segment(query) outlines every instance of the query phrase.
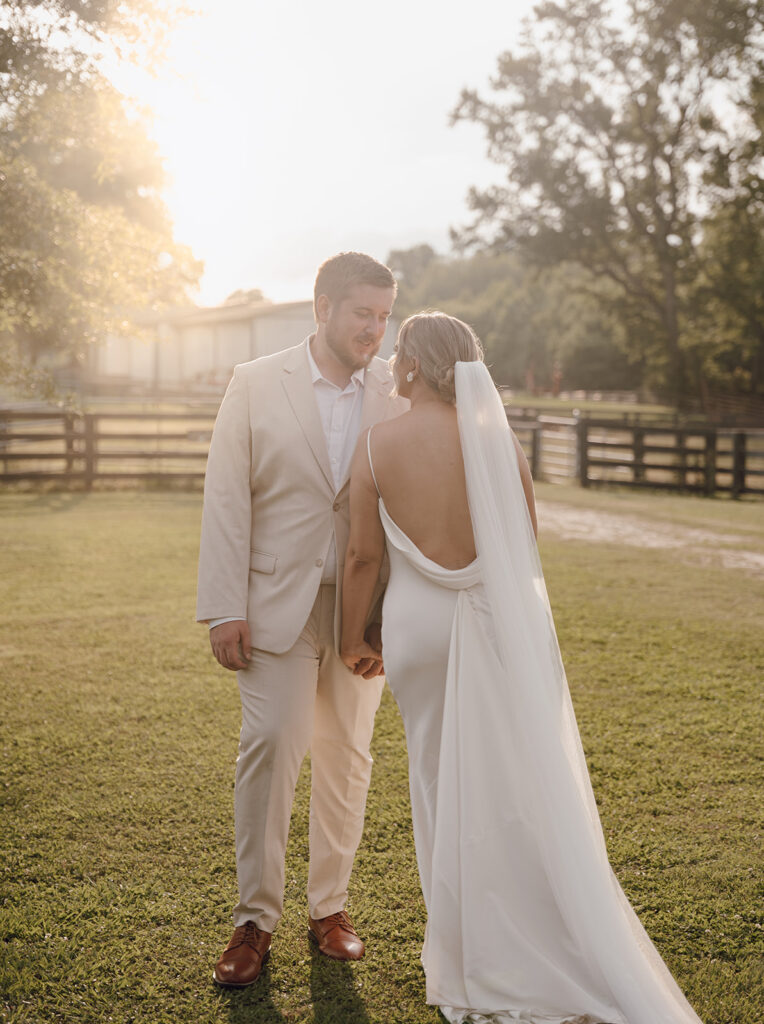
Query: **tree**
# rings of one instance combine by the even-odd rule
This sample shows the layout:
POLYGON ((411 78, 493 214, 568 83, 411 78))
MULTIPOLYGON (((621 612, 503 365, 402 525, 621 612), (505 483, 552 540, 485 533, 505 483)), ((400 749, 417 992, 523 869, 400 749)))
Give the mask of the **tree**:
POLYGON ((693 364, 688 358, 688 301, 699 270, 698 255, 703 219, 715 202, 708 175, 720 151, 731 155, 741 148, 736 141, 755 137, 756 127, 736 96, 750 89, 761 60, 762 12, 753 0, 627 0, 628 23, 617 17, 605 0, 572 0, 541 3, 526 26, 520 51, 501 54, 491 99, 465 90, 452 117, 481 123, 486 131, 490 156, 508 171, 504 184, 470 192, 469 203, 476 217, 454 237, 461 247, 522 252, 541 267, 574 263, 585 271, 579 284, 625 329, 633 358, 645 361, 649 381, 680 402, 689 390, 693 364))
POLYGON ((714 217, 706 222, 699 253, 702 261, 702 268, 692 293, 695 312, 691 327, 691 351, 701 364, 703 379, 720 390, 764 394, 764 207, 760 198, 757 204, 732 204, 715 212, 714 217))
MULTIPOLYGON (((562 371, 562 385, 567 388, 600 389, 638 389, 642 382, 642 366, 631 363, 625 353, 623 330, 590 296, 578 292, 582 271, 571 264, 539 269, 525 263, 517 253, 492 254, 478 253, 470 257, 445 257, 434 253, 424 268, 409 259, 407 250, 389 254, 387 264, 395 269, 413 263, 420 269, 401 278, 395 313, 403 317, 425 308, 438 308, 473 325, 485 347, 486 359, 499 383, 522 389, 529 385, 544 389, 551 388, 556 366, 562 371)), ((422 246, 410 251, 418 254, 422 246)))
POLYGON ((160 158, 140 116, 101 73, 99 62, 108 50, 125 54, 140 43, 144 61, 156 60, 164 15, 147 0, 119 3, 114 0, 40 0, 32 2, 5 2, 0 29, 0 79, 4 97, 0 107, 0 221, 0 364, 6 373, 39 381, 27 371, 44 357, 54 356, 76 362, 82 359, 87 345, 109 333, 130 332, 132 310, 156 310, 183 300, 202 269, 188 249, 173 242, 171 225, 160 195, 163 178, 160 158))
POLYGON ((733 150, 717 143, 711 168, 707 175, 707 186, 714 192, 714 205, 703 223, 703 234, 698 249, 700 269, 691 294, 693 313, 693 353, 700 359, 704 376, 713 385, 764 395, 764 75, 751 79, 749 94, 739 100, 758 132, 739 141, 733 150))
POLYGON ((259 288, 250 288, 248 289, 238 289, 228 295, 224 302, 225 305, 240 305, 258 302, 270 302, 259 288))
POLYGON ((428 244, 420 244, 405 250, 392 250, 388 257, 388 265, 397 277, 399 286, 404 285, 410 287, 414 286, 428 268, 437 258, 435 250, 428 244))

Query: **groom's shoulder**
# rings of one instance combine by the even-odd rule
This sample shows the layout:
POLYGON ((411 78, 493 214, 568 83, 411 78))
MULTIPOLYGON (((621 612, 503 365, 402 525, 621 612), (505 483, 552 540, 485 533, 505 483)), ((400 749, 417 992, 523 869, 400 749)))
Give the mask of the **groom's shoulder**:
POLYGON ((261 356, 247 362, 237 364, 234 369, 234 374, 247 382, 255 382, 263 379, 268 380, 271 376, 278 375, 284 370, 299 364, 300 360, 305 358, 305 340, 297 345, 267 355, 261 356))
POLYGON ((392 390, 394 382, 392 373, 387 360, 375 356, 367 366, 367 371, 375 381, 388 390, 392 390))
POLYGON ((378 357, 374 357, 367 370, 375 381, 378 388, 388 396, 390 404, 386 418, 395 417, 407 411, 410 407, 409 401, 393 393, 394 385, 394 379, 388 361, 378 357))

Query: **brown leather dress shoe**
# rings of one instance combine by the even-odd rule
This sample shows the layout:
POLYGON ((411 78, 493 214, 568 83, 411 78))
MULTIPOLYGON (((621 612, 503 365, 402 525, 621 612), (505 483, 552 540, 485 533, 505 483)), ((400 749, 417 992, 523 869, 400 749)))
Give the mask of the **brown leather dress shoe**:
POLYGON ((363 957, 365 950, 364 944, 358 935, 348 915, 344 910, 321 919, 315 920, 309 917, 309 938, 313 943, 317 944, 320 951, 331 958, 338 960, 359 960, 363 957))
POLYGON ((217 963, 213 973, 213 980, 221 986, 238 988, 250 985, 256 981, 263 967, 268 961, 270 954, 271 933, 260 930, 252 921, 248 921, 235 929, 232 938, 217 963))

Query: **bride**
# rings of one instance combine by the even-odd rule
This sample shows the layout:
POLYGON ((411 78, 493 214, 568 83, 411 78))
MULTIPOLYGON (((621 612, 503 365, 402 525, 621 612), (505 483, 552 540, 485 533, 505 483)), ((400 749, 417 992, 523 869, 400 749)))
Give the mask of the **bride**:
POLYGON ((411 400, 410 412, 377 425, 359 440, 351 476, 351 531, 344 572, 342 657, 352 669, 362 671, 380 654, 363 642, 363 630, 386 542, 391 573, 383 604, 383 654, 387 679, 403 716, 408 748, 415 847, 428 920, 422 957, 429 1003, 438 1006, 447 1021, 504 1024, 700 1024, 665 966, 612 874, 569 695, 535 542, 535 510, 530 472, 484 363, 479 340, 466 324, 442 313, 421 313, 401 325, 392 368, 399 394, 411 400))

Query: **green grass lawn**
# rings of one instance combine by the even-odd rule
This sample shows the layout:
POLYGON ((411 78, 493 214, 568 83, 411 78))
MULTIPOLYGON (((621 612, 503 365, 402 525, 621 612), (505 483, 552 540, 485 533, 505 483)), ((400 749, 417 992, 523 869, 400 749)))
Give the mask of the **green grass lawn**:
MULTIPOLYGON (((299 783, 287 861, 286 907, 269 966, 255 988, 231 995, 212 986, 211 967, 228 938, 235 891, 232 794, 239 716, 236 681, 213 663, 203 629, 193 623, 199 494, 127 493, 0 495, 0 719, 3 803, 0 1017, 3 1021, 167 1024, 315 1022, 319 1024, 435 1024, 439 1015, 426 1005, 419 956, 425 920, 414 861, 402 726, 388 692, 378 715, 366 829, 352 881, 350 910, 369 947, 360 964, 335 964, 313 954, 306 938, 308 766, 299 783)), ((759 1024, 763 996, 761 894, 757 881, 762 833, 760 724, 762 584, 753 574, 684 564, 674 553, 546 538, 541 549, 573 696, 614 869, 641 919, 705 1024, 759 1024)), ((743 504, 542 489, 544 498, 594 502, 609 510, 713 521, 720 532, 738 529, 760 548, 764 526, 743 504)))

